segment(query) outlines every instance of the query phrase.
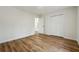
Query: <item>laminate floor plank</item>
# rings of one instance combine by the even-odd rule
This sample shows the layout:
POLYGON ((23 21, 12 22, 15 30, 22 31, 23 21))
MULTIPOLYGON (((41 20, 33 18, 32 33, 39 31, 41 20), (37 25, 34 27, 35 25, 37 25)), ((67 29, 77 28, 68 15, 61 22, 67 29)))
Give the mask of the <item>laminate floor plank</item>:
POLYGON ((63 37, 56 36, 52 35, 40 34, 36 34, 38 35, 34 35, 26 37, 11 41, 3 43, 0 44, 0 52, 79 52, 79 46, 77 42, 77 41, 69 39, 67 39, 63 37))

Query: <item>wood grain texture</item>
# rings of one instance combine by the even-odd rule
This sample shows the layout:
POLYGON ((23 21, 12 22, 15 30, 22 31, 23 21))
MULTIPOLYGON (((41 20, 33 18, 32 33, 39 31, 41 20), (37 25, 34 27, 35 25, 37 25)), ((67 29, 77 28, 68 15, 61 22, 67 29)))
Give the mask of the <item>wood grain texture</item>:
POLYGON ((79 47, 76 41, 74 40, 67 39, 62 37, 52 35, 40 34, 36 34, 38 35, 34 35, 27 37, 15 40, 0 44, 0 52, 79 52, 79 47))

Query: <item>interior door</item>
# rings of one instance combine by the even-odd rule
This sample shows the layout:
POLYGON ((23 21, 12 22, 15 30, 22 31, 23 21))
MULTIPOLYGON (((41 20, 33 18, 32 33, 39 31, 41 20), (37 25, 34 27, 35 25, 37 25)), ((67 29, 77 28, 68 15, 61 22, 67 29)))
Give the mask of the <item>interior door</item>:
POLYGON ((50 21, 49 26, 50 24, 49 29, 49 34, 51 35, 64 36, 64 28, 63 24, 64 26, 63 20, 64 22, 64 15, 59 15, 51 17, 50 16, 49 23, 50 21))
POLYGON ((44 33, 44 20, 41 16, 39 19, 38 25, 38 29, 39 31, 37 32, 41 33, 44 33))

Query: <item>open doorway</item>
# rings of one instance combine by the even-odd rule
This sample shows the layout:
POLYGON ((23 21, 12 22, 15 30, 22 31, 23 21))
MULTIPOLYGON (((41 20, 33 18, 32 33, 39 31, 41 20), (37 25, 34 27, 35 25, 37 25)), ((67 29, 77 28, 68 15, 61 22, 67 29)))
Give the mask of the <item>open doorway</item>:
POLYGON ((44 31, 45 25, 44 27, 45 23, 44 25, 45 22, 43 17, 36 17, 34 23, 35 27, 34 25, 35 31, 34 29, 35 33, 44 33, 44 31))

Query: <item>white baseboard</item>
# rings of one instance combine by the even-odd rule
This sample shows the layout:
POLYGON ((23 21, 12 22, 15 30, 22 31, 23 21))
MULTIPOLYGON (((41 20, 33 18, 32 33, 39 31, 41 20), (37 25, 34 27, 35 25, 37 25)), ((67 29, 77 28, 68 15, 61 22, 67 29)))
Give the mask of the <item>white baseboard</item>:
POLYGON ((33 33, 25 35, 12 38, 4 40, 5 41, 0 41, 0 45, 2 43, 8 42, 14 40, 16 40, 22 38, 27 37, 34 34, 35 33, 33 33))
POLYGON ((77 40, 78 46, 79 44, 79 40, 77 40))

